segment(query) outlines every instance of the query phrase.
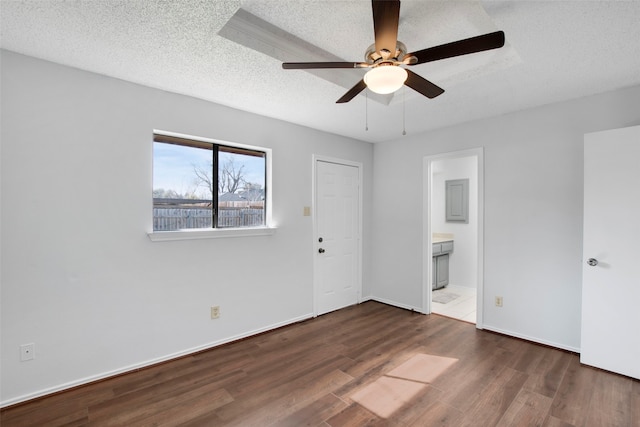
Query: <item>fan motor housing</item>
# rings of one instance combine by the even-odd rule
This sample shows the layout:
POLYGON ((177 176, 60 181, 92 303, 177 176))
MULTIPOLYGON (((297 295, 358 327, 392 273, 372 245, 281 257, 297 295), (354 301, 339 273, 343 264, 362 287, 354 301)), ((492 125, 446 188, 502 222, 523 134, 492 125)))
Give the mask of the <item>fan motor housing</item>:
POLYGON ((397 41, 395 54, 391 55, 391 53, 388 58, 385 58, 376 51, 375 44, 373 44, 366 50, 365 57, 365 61, 370 64, 375 64, 379 63, 383 61, 397 61, 401 62, 406 54, 407 53, 407 49, 404 43, 397 41))

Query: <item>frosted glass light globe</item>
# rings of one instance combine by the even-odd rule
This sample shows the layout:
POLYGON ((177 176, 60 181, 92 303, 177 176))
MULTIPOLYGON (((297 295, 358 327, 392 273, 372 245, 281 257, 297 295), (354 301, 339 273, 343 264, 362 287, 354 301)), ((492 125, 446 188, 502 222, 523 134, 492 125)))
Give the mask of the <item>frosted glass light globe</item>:
POLYGON ((381 94, 386 94, 394 92, 401 88, 408 77, 408 73, 405 69, 398 66, 388 65, 375 67, 367 72, 364 77, 364 81, 368 88, 374 92, 381 94))

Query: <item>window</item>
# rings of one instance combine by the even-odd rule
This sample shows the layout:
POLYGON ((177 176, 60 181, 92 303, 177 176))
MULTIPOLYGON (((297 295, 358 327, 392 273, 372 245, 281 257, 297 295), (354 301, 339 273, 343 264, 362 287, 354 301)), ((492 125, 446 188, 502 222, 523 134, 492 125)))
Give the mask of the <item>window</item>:
POLYGON ((264 227, 266 223, 267 201, 267 151, 249 147, 221 144, 216 141, 166 134, 154 133, 153 149, 153 231, 171 231, 195 229, 264 227))

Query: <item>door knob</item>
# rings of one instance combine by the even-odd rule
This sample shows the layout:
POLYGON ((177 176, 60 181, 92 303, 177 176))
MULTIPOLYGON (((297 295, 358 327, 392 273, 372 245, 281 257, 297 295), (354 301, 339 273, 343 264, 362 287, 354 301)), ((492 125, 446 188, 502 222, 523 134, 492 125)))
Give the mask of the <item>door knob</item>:
POLYGON ((323 248, 319 248, 318 252, 322 254, 323 253, 325 253, 325 250, 323 248))
POLYGON ((598 264, 598 260, 594 258, 590 258, 587 260, 587 264, 590 266, 596 266, 598 264))

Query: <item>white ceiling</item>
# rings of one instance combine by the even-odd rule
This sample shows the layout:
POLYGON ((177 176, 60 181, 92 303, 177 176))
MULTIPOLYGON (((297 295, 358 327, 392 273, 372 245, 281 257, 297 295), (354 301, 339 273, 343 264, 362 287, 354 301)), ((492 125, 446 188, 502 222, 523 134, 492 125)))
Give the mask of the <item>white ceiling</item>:
MULTIPOLYGON (((374 41, 370 2, 366 0, 234 0, 153 0, 31 1, 1 0, 1 46, 5 49, 145 85, 208 100, 231 107, 370 142, 393 140, 402 137, 404 109, 407 135, 480 118, 500 115, 526 108, 640 84, 640 0, 620 1, 528 1, 524 0, 471 2, 451 1, 402 1, 400 16, 399 38, 413 51, 497 30, 505 31, 507 44, 503 49, 414 66, 410 69, 446 89, 440 97, 430 100, 408 89, 399 91, 389 105, 368 101, 363 94, 347 104, 334 104, 347 89, 303 71, 282 69, 280 61, 217 35, 239 7, 301 39, 348 61, 362 61, 365 50, 374 41), (365 128, 365 110, 368 114, 368 132, 365 128)), ((354 74, 353 85, 361 76, 354 74)))

